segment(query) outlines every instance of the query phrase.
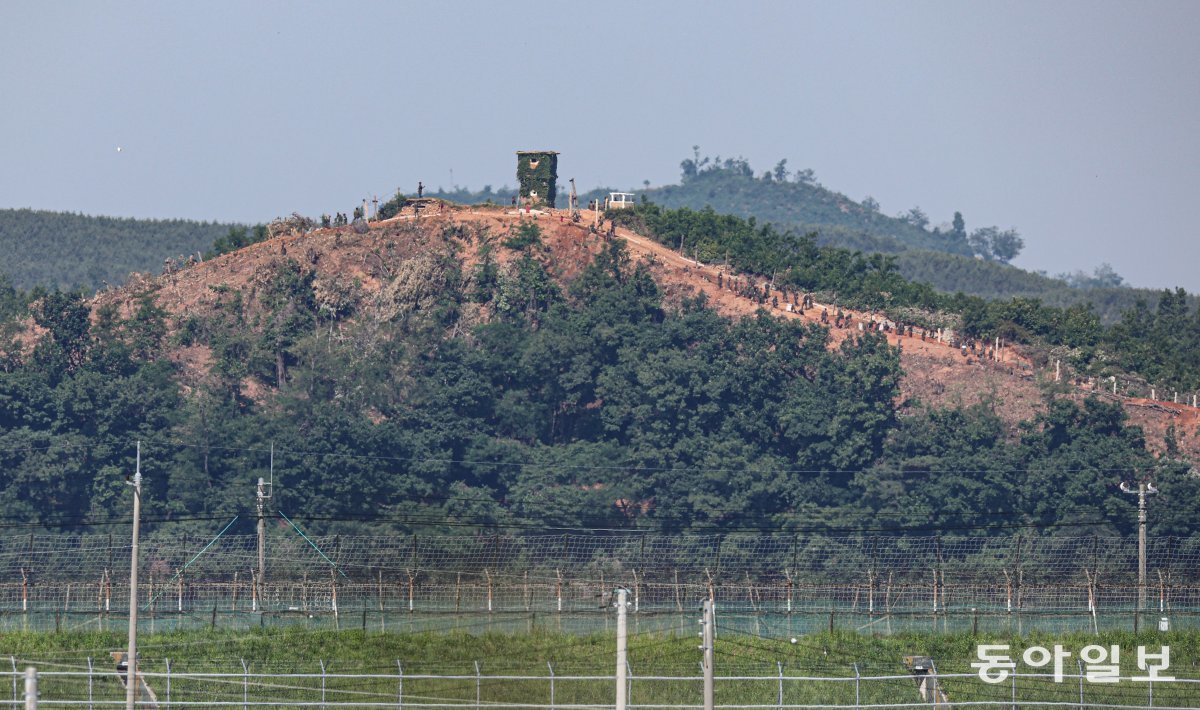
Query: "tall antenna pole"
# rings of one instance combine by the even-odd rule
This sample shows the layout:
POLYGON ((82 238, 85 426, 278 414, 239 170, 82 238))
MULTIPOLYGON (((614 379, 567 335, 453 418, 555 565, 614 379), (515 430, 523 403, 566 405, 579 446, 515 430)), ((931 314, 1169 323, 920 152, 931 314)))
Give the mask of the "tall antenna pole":
POLYGON ((137 448, 135 473, 132 482, 127 481, 134 489, 129 604, 126 694, 126 710, 134 710, 138 690, 137 685, 137 651, 136 647, 138 598, 137 591, 138 578, 139 536, 141 497, 140 441, 137 441, 137 448))
POLYGON ((1138 581, 1138 612, 1143 611, 1145 607, 1146 589, 1146 527, 1147 519, 1146 496, 1159 492, 1147 478, 1142 478, 1135 490, 1122 481, 1119 488, 1124 492, 1138 495, 1139 558, 1138 581))

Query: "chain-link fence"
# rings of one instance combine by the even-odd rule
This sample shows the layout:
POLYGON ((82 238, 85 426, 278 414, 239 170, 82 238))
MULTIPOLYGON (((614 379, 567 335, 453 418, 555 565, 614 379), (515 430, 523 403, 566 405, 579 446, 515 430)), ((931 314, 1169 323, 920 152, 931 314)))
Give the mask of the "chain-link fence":
MULTIPOLYGON (((1138 586, 1138 545, 1136 539, 1093 537, 808 537, 796 535, 733 535, 687 536, 631 535, 304 537, 275 532, 266 540, 264 573, 259 574, 257 536, 223 536, 214 541, 184 536, 152 537, 141 544, 139 598, 146 622, 164 627, 261 625, 301 621, 311 625, 384 627, 404 621, 486 615, 524 625, 531 616, 571 626, 570 616, 592 629, 606 618, 607 596, 616 585, 631 589, 635 614, 671 625, 676 615, 693 611, 699 599, 712 598, 725 613, 761 622, 822 628, 826 623, 882 631, 909 624, 925 629, 940 622, 944 630, 1032 627, 1040 619, 1061 619, 1069 628, 1129 627, 1168 616, 1175 625, 1194 623, 1200 611, 1200 538, 1157 538, 1148 543, 1146 586, 1138 586)), ((0 539, 0 628, 72 628, 102 626, 128 610, 129 546, 113 536, 29 536, 0 539)))

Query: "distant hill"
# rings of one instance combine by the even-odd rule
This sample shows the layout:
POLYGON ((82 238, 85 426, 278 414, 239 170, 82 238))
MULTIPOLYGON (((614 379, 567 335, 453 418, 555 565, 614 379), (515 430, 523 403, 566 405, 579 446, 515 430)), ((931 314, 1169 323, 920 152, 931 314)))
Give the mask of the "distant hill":
POLYGON ((972 257, 973 252, 963 235, 937 229, 927 230, 928 219, 917 213, 910 219, 884 215, 869 202, 862 204, 818 184, 806 170, 794 179, 781 167, 758 178, 745 160, 735 159, 722 162, 703 162, 698 169, 692 160, 684 161, 684 172, 680 185, 669 185, 642 191, 649 199, 668 208, 687 207, 695 209, 711 206, 716 212, 764 221, 802 231, 817 231, 827 241, 843 247, 882 252, 899 252, 908 249, 932 250, 972 257))
MULTIPOLYGON (((897 270, 909 280, 926 283, 944 293, 962 293, 992 300, 1015 298, 1035 298, 1050 306, 1065 308, 1078 304, 1090 304, 1103 324, 1111 325, 1120 320, 1122 313, 1131 309, 1140 301, 1153 305, 1157 303, 1163 291, 1159 289, 1134 288, 1121 285, 1074 285, 1063 279, 1021 269, 1015 266, 952 254, 907 249, 895 255, 897 270)), ((1194 309, 1200 302, 1200 297, 1187 295, 1187 304, 1194 309)))
POLYGON ((0 273, 6 274, 16 287, 27 289, 37 286, 67 289, 80 287, 93 292, 105 282, 113 285, 123 283, 131 272, 161 272, 164 259, 208 250, 235 225, 183 220, 149 220, 107 217, 26 209, 1 209, 0 214, 0 273))

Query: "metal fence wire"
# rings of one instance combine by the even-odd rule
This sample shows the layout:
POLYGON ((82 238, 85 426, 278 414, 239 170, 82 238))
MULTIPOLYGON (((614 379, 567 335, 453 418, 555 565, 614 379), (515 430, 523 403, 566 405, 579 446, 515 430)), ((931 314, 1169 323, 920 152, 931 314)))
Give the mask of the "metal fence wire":
MULTIPOLYGON (((342 673, 323 662, 309 672, 259 672, 243 661, 239 670, 178 671, 166 660, 161 668, 146 669, 139 684, 138 707, 149 708, 445 708, 449 709, 526 708, 533 710, 599 710, 615 707, 615 675, 577 675, 556 672, 551 663, 544 674, 488 674, 476 663, 473 673, 441 674, 407 673, 399 662, 390 672, 342 673)), ((909 675, 861 672, 856 665, 835 673, 816 675, 789 669, 781 663, 774 667, 715 674, 714 708, 926 708, 930 707, 1031 708, 1191 709, 1200 704, 1200 680, 1186 679, 1143 683, 1132 677, 1121 677, 1109 684, 1093 684, 1082 670, 1071 669, 1058 678, 1046 673, 1014 673, 1001 684, 987 684, 971 672, 938 672, 935 686, 909 675)), ((40 707, 109 708, 125 706, 126 692, 115 671, 90 662, 87 669, 34 670, 36 698, 31 706, 26 699, 27 669, 18 669, 14 658, 13 669, 0 674, 0 683, 11 687, 11 697, 0 701, 6 707, 40 707)), ((703 679, 700 675, 637 675, 631 667, 627 676, 628 708, 701 708, 703 679)))
MULTIPOLYGON (((643 614, 691 612, 699 599, 714 599, 726 613, 890 616, 941 614, 948 617, 1070 615, 1101 625, 1106 615, 1141 611, 1183 618, 1200 613, 1200 538, 1156 538, 1148 543, 1146 589, 1139 588, 1137 539, 1098 537, 817 537, 737 534, 702 536, 618 535, 305 537, 277 529, 266 539, 264 572, 259 575, 257 536, 151 536, 141 542, 139 601, 150 617, 165 620, 172 614, 202 619, 258 613, 258 619, 362 615, 363 619, 401 614, 595 613, 616 585, 631 589, 635 612, 643 614)), ((28 535, 0 539, 0 627, 31 623, 40 628, 79 623, 77 617, 120 614, 128 608, 129 544, 111 535, 28 535)))

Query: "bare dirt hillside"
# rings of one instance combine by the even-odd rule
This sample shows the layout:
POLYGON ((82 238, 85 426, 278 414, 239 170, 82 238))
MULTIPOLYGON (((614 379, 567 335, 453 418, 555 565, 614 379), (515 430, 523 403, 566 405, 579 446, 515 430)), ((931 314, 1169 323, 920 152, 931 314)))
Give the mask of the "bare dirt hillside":
MULTIPOLYGON (((478 259, 481 245, 500 242, 525 220, 535 220, 542 232, 544 258, 558 278, 568 280, 585 267, 606 242, 607 223, 593 233, 597 215, 584 210, 581 222, 573 224, 562 210, 523 212, 502 208, 473 208, 444 205, 428 208, 418 216, 409 209, 389 220, 374 222, 366 229, 349 226, 281 236, 208 261, 172 268, 157 276, 140 275, 123 288, 96 295, 93 308, 110 303, 129 310, 137 294, 153 293, 158 304, 177 318, 217 307, 222 294, 239 289, 249 303, 275 267, 290 259, 316 271, 314 284, 319 300, 341 298, 351 291, 371 295, 389 288, 420 289, 421 265, 441 256, 452 256, 463 261, 466 274, 478 259)), ((719 266, 697 263, 639 234, 618 227, 615 237, 625 240, 633 257, 646 262, 670 301, 703 294, 718 312, 731 317, 751 315, 763 307, 776 317, 828 323, 835 344, 868 328, 881 329, 891 343, 900 347, 904 376, 901 399, 908 406, 959 406, 984 403, 1013 425, 1034 415, 1043 405, 1045 389, 1054 374, 1037 370, 1019 348, 1003 347, 993 350, 982 344, 976 351, 954 346, 934 333, 887 324, 870 314, 844 310, 840 328, 834 305, 817 303, 803 309, 803 299, 776 291, 763 303, 738 294, 748 276, 726 273, 719 266)), ((1132 421, 1144 428, 1149 447, 1160 452, 1171 426, 1184 455, 1200 460, 1200 410, 1182 404, 1134 399, 1121 399, 1132 421)), ((192 377, 200 377, 210 357, 202 348, 187 348, 172 354, 192 377)), ((517 257, 508 249, 494 249, 494 256, 500 263, 517 257)), ((1090 392, 1060 384, 1068 396, 1083 398, 1090 392)), ((374 298, 375 308, 386 299, 374 298)))

